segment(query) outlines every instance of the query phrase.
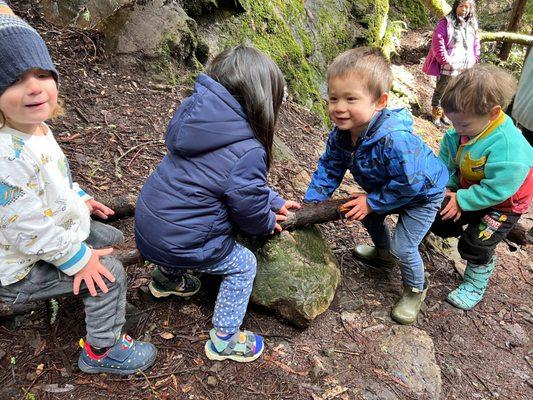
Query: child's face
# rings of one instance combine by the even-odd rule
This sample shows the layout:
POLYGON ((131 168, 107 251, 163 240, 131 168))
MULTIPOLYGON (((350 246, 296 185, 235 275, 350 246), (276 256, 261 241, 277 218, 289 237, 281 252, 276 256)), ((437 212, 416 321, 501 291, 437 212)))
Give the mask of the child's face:
POLYGON ((349 74, 351 75, 330 78, 328 82, 328 109, 331 120, 337 125, 339 129, 349 131, 353 137, 358 135, 365 130, 375 113, 381 110, 386 106, 387 98, 387 94, 383 94, 378 100, 375 100, 366 87, 363 80, 357 74, 349 74))
POLYGON ((487 127, 489 123, 497 118, 501 110, 501 106, 495 106, 490 112, 489 114, 483 115, 475 115, 456 112, 457 113, 445 113, 452 123, 457 133, 462 136, 474 137, 481 133, 487 127))
POLYGON ((462 1, 464 2, 460 2, 456 10, 456 15, 463 18, 466 18, 469 14, 472 7, 472 3, 469 1, 462 1))
POLYGON ((38 69, 34 69, 26 72, 13 84, 6 89, 0 97, 0 108, 8 124, 13 128, 23 132, 31 134, 35 133, 42 122, 50 118, 57 105, 57 96, 58 94, 56 82, 50 72, 38 69))

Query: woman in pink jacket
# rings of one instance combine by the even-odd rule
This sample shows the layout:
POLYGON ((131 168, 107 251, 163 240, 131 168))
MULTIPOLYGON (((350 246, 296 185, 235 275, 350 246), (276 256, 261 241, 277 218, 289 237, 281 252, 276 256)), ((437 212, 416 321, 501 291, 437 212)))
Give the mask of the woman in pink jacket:
POLYGON ((475 2, 471 0, 455 0, 451 12, 440 20, 433 34, 431 46, 423 67, 424 73, 437 77, 436 87, 432 99, 432 111, 433 123, 439 128, 442 123, 451 124, 445 116, 439 102, 450 77, 457 75, 463 70, 471 67, 479 60, 480 50, 480 44, 477 32, 478 24, 475 9, 475 2))

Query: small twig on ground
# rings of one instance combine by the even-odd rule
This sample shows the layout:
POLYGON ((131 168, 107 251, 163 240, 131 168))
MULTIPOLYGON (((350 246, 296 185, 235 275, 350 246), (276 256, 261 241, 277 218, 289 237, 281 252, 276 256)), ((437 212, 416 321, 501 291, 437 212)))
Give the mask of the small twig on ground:
POLYGON ((159 395, 159 394, 155 388, 150 381, 147 375, 141 370, 139 370, 138 373, 140 373, 144 378, 149 386, 152 393, 156 398, 161 400, 161 398, 159 395))
POLYGON ((74 107, 74 111, 87 123, 90 123, 89 119, 85 116, 85 115, 78 107, 74 107))
POLYGON ((334 352, 337 353, 350 355, 359 356, 360 354, 360 353, 348 351, 337 349, 333 349, 334 352))
POLYGON ((170 372, 153 375, 146 375, 146 374, 142 377, 125 377, 121 378, 107 379, 107 381, 116 382, 135 381, 139 381, 147 379, 154 379, 158 378, 167 377, 171 375, 176 375, 193 372, 201 370, 201 368, 197 367, 195 368, 188 368, 180 370, 175 370, 170 372))
POLYGON ((477 372, 472 371, 472 373, 474 376, 482 385, 491 395, 493 397, 497 397, 495 394, 488 386, 484 381, 484 380, 479 377, 476 373, 477 372))
POLYGON ((533 286, 533 283, 529 281, 522 270, 522 267, 521 269, 519 264, 518 267, 518 269, 523 279, 528 285, 533 286))
POLYGON ((45 371, 43 370, 42 372, 37 374, 36 376, 30 384, 27 389, 22 388, 23 393, 21 397, 19 398, 22 400, 29 398, 28 395, 29 392, 34 385, 41 376, 44 375, 45 371))
POLYGON ((164 140, 159 139, 148 143, 142 143, 132 147, 126 151, 117 158, 115 160, 115 173, 118 177, 122 177, 122 175, 120 171, 120 167, 119 163, 126 155, 142 146, 150 147, 151 146, 155 146, 159 145, 164 144, 164 140))
POLYGON ((195 377, 197 381, 201 386, 206 396, 211 400, 212 398, 210 392, 210 391, 202 380, 197 376, 195 376, 195 377))

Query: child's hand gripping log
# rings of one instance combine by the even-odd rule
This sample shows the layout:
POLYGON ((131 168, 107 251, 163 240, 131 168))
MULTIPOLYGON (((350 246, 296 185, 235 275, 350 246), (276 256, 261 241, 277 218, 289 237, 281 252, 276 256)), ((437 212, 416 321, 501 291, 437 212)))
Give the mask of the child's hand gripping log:
POLYGON ((367 204, 367 193, 355 193, 351 194, 355 198, 347 202, 340 206, 339 211, 344 214, 344 217, 352 221, 360 221, 364 219, 367 215, 373 211, 371 207, 367 204))
POLYGON ((280 223, 288 219, 289 214, 289 210, 294 209, 300 209, 301 205, 297 202, 289 200, 284 204, 284 205, 276 214, 276 218, 275 231, 280 233, 283 229, 280 224, 280 223))

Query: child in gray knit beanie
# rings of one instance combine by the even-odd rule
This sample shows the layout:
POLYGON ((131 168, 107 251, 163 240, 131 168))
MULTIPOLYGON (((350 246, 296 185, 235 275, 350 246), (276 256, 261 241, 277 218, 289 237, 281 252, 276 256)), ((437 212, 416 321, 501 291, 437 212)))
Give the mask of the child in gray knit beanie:
POLYGON ((0 0, 0 94, 4 92, 6 88, 12 84, 26 71, 33 68, 38 68, 46 71, 50 71, 57 83, 58 78, 58 74, 53 64, 46 46, 40 35, 27 23, 13 14, 5 1, 0 0))
POLYGON ((44 42, 38 33, 25 22, 13 14, 5 2, 0 0, 0 301, 11 304, 79 294, 85 305, 86 339, 79 342, 82 348, 78 361, 79 368, 86 373, 106 372, 126 375, 149 368, 155 360, 157 350, 152 344, 135 340, 121 332, 125 321, 126 287, 127 281, 123 266, 118 260, 110 256, 113 246, 123 239, 122 233, 111 226, 91 221, 90 214, 96 214, 105 219, 115 212, 87 194, 72 179, 68 162, 45 121, 53 115, 58 106, 57 73, 44 42))

